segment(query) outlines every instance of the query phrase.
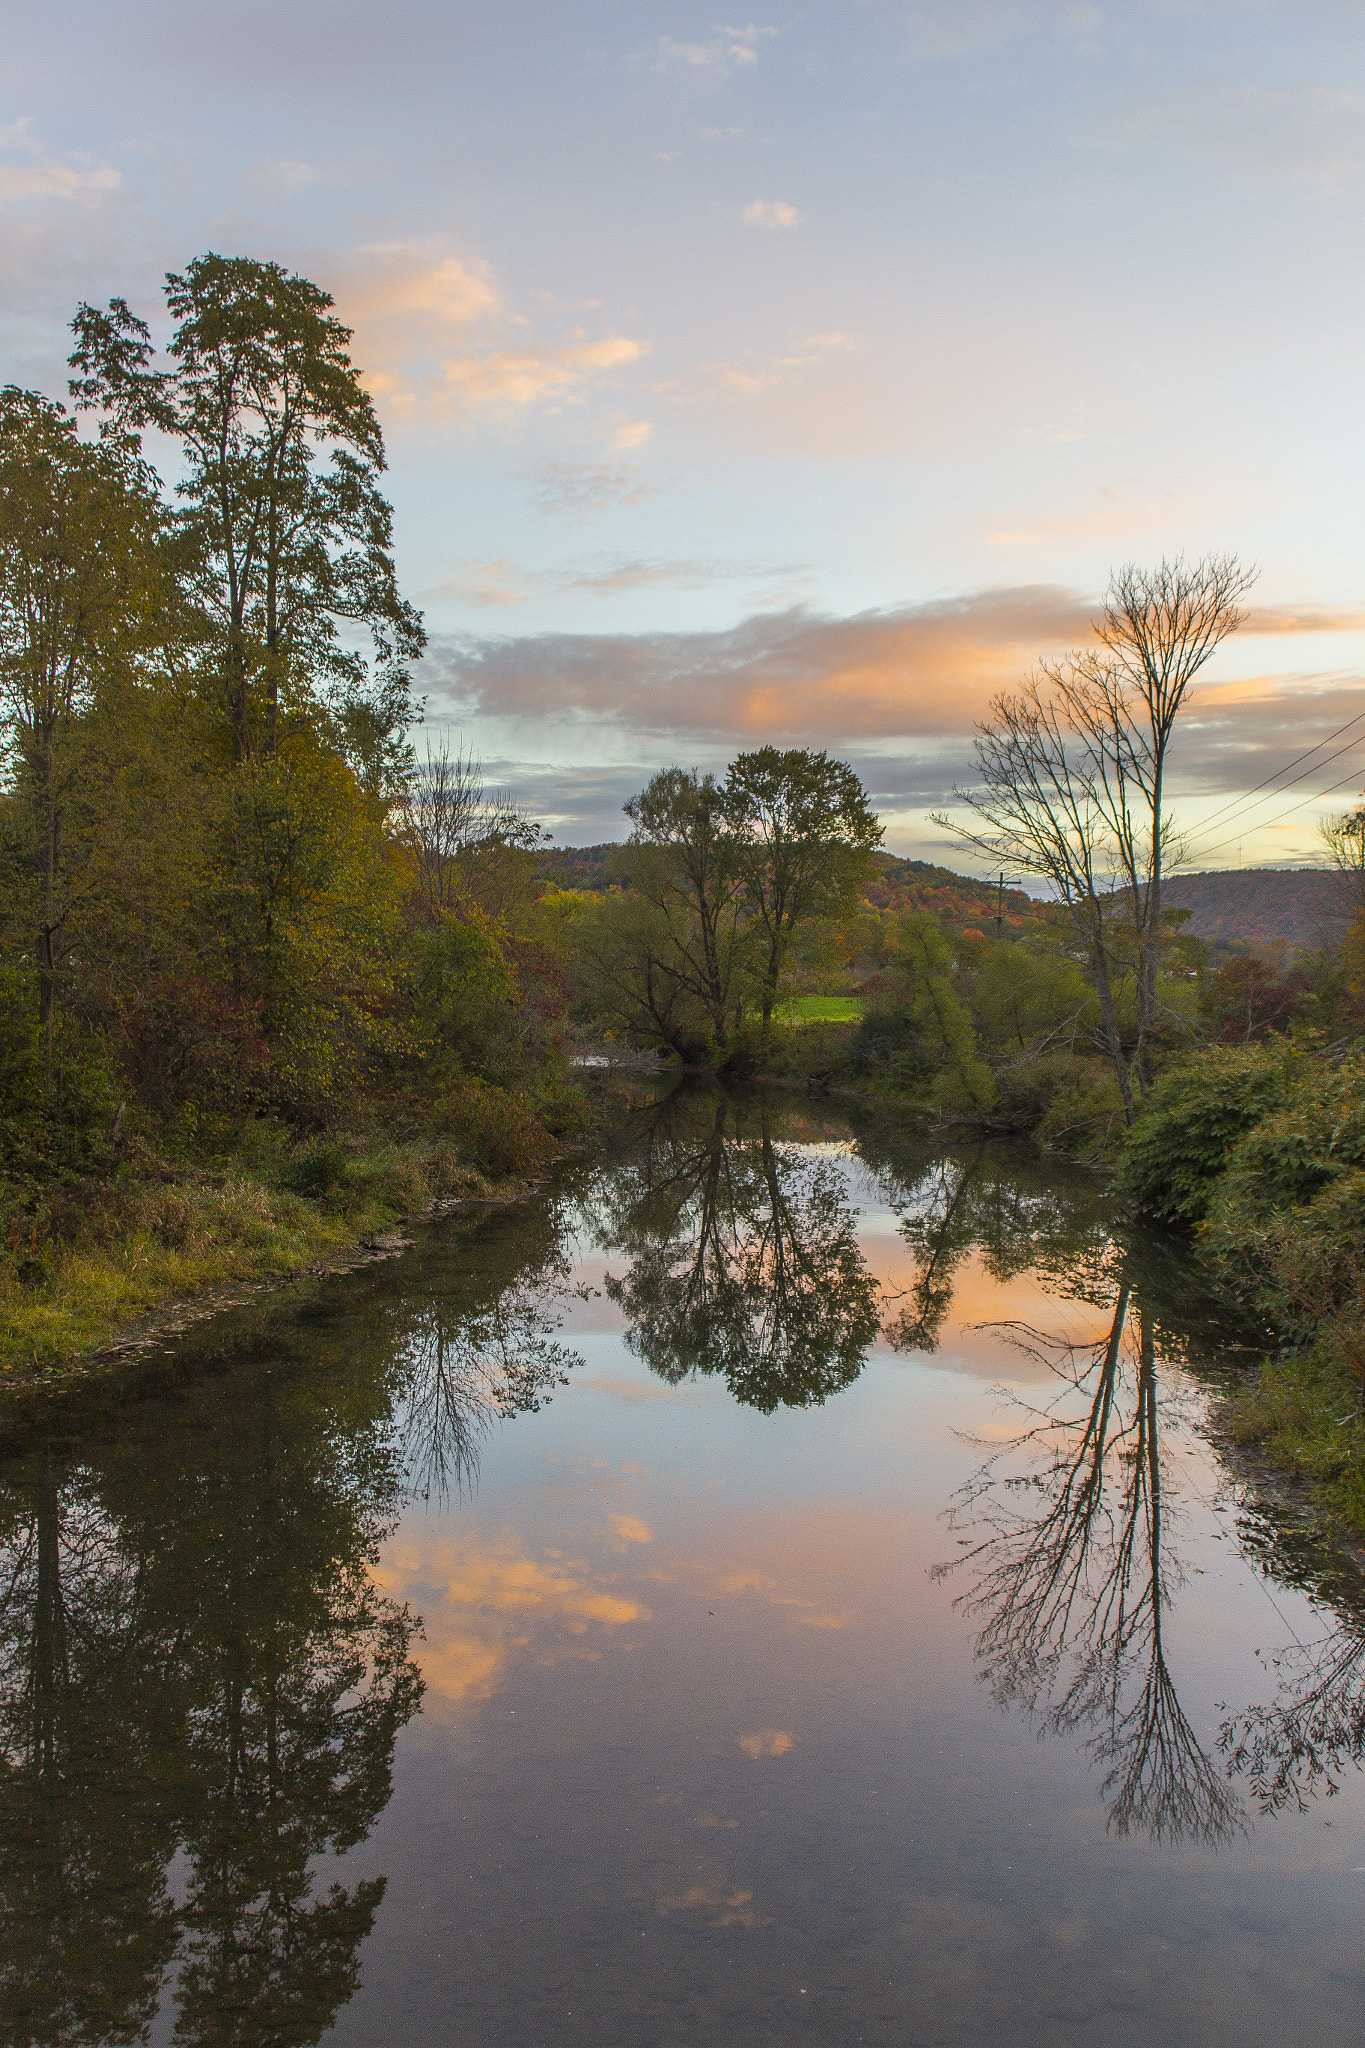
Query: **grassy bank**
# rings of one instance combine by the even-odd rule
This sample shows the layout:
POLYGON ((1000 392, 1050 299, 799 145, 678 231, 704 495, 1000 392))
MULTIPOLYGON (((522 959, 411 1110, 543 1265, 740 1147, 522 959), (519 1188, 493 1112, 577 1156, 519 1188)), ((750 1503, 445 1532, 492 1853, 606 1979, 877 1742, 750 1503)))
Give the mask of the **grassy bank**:
POLYGON ((1219 1418, 1224 1433, 1234 1442, 1302 1489, 1316 1519, 1326 1527, 1357 1541, 1365 1534, 1365 1419, 1362 1415, 1360 1376, 1330 1344, 1318 1344, 1305 1352, 1262 1365, 1249 1386, 1226 1401, 1219 1418))
POLYGON ((1207 1049, 1161 1080, 1135 1125, 1119 1163, 1119 1185, 1140 1212, 1155 1224, 1192 1233, 1203 1260, 1231 1295, 1272 1333, 1279 1352, 1225 1403, 1222 1419, 1227 1435, 1302 1486, 1318 1517, 1358 1536, 1365 1533, 1365 1057, 1359 1046, 1318 1046, 1282 1038, 1262 1045, 1207 1049))
POLYGON ((168 1303, 226 1283, 285 1276, 388 1229, 440 1200, 507 1197, 549 1167, 585 1121, 585 1106, 576 1091, 564 1091, 541 1115, 501 1091, 465 1088, 455 1100, 434 1104, 434 1128, 396 1134, 380 1129, 330 1132, 299 1141, 278 1123, 252 1121, 183 1157, 132 1139, 119 1158, 96 1162, 93 1172, 44 1189, 40 1203, 12 1207, 0 1269, 0 1384, 54 1376, 111 1345, 129 1324, 168 1303))

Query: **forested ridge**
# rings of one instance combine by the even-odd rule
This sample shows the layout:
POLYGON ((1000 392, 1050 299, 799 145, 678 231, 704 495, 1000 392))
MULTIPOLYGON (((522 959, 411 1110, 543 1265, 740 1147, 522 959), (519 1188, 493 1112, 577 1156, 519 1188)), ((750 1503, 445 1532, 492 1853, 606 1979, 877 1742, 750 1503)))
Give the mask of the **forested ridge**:
MULTIPOLYGON (((1001 893, 997 884, 879 849, 872 854, 872 868, 863 892, 863 900, 873 910, 926 910, 959 927, 993 925, 999 913, 1013 930, 1037 918, 1040 906, 1022 890, 1009 886, 1001 893)), ((546 886, 603 892, 614 883, 629 883, 632 849, 625 842, 603 842, 590 845, 542 848, 537 869, 546 886)))
POLYGON ((1290 952, 1311 951, 1339 942, 1350 922, 1352 906, 1349 892, 1343 892, 1340 872, 1331 866, 1290 870, 1252 869, 1211 872, 1179 872, 1170 880, 1170 902, 1190 912, 1188 929, 1216 948, 1267 950, 1279 944, 1290 952))

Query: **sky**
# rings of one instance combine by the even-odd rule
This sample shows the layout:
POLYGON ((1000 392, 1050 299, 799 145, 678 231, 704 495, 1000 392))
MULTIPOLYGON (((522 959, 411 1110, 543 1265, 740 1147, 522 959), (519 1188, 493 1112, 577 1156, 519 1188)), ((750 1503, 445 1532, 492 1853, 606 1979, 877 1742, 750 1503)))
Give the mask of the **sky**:
POLYGON ((348 0, 120 0, 120 6, 0 4, 0 378, 63 396, 73 308, 120 294, 156 323, 162 276, 207 249, 281 261, 332 292, 386 431, 401 583, 428 621, 425 740, 464 746, 565 845, 624 837, 621 804, 662 764, 717 768, 761 743, 825 747, 859 769, 895 850, 965 868, 974 864, 932 818, 972 776, 972 726, 1036 661, 1082 642, 1113 568, 1224 550, 1259 568, 1248 622, 1206 669, 1175 741, 1171 799, 1197 868, 1316 860, 1318 820, 1365 790, 1365 396, 1365 7, 1357 0, 1055 4, 1055 0, 833 0, 732 20, 684 0, 395 0, 383 11, 348 0))

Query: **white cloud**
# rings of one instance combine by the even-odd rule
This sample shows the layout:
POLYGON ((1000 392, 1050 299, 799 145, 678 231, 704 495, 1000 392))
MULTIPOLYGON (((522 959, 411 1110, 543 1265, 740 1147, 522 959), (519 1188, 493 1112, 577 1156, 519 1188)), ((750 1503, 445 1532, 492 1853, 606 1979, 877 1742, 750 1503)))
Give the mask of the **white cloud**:
POLYGON ((32 117, 24 117, 0 130, 0 151, 23 151, 32 161, 0 165, 0 203, 50 197, 69 199, 114 192, 122 186, 120 172, 109 166, 89 166, 89 160, 79 155, 67 161, 43 153, 42 145, 33 132, 32 117))
POLYGON ((504 557, 466 563, 442 578, 438 584, 423 594, 427 600, 456 599, 474 609, 521 604, 529 601, 534 592, 526 586, 526 580, 511 561, 504 557))
POLYGON ((318 166, 295 160, 282 159, 253 167, 249 174, 252 183, 261 188, 285 194, 301 191, 321 181, 325 173, 318 166))
POLYGON ((719 24, 712 39, 706 42, 683 42, 666 35, 659 37, 657 61, 661 69, 675 65, 722 74, 756 65, 757 61, 761 38, 775 36, 780 32, 773 26, 750 23, 741 28, 719 24))
POLYGON ((613 436, 613 448, 621 452, 628 452, 639 448, 649 439, 653 431, 653 423, 646 421, 626 423, 617 428, 613 436))
POLYGON ((753 398, 761 396, 778 387, 802 382, 801 373, 823 366, 833 356, 857 353, 862 345, 856 338, 840 331, 806 336, 794 344, 791 352, 755 367, 722 364, 706 366, 704 391, 732 397, 753 398))
POLYGON ((592 335, 579 326, 544 339, 534 333, 528 317, 508 309, 489 264, 430 244, 386 243, 356 249, 334 284, 339 310, 356 330, 356 357, 369 388, 391 416, 448 418, 519 411, 577 401, 603 376, 641 360, 648 344, 620 334, 592 335))
POLYGON ((787 202, 779 200, 769 201, 755 199, 744 207, 741 217, 745 224, 771 229, 790 228, 802 224, 804 217, 796 208, 787 202))
POLYGON ((46 159, 37 163, 25 165, 0 165, 0 203, 37 197, 71 198, 93 193, 107 193, 120 189, 121 177, 117 170, 106 166, 87 171, 78 170, 54 159, 46 159))
POLYGON ((1087 636, 1091 608, 1074 593, 1048 585, 995 588, 958 599, 835 618, 798 606, 752 616, 728 632, 545 634, 471 642, 434 642, 425 665, 434 692, 468 715, 495 715, 535 723, 580 722, 633 734, 737 735, 826 743, 965 734, 985 712, 992 693, 1024 673, 1040 651, 1057 652, 1087 636))

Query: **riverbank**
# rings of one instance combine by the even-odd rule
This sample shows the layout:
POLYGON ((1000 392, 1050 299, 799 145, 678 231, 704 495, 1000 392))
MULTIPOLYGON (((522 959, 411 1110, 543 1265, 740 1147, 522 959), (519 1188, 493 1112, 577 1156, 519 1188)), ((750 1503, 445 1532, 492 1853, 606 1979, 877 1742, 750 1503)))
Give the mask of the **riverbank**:
POLYGON ((458 1117, 449 1099, 433 1107, 433 1129, 396 1133, 379 1126, 320 1134, 301 1140, 277 1122, 255 1119, 177 1153, 143 1133, 125 1134, 85 1174, 19 1191, 9 1205, 6 1256, 0 1256, 0 1387, 54 1380, 155 1339, 158 1327, 181 1327, 238 1299, 234 1291, 348 1267, 385 1251, 385 1239, 407 1219, 456 1207, 521 1200, 559 1158, 586 1121, 586 1108, 577 1090, 562 1089, 549 1116, 497 1091, 461 1093, 458 1117))
POLYGON ((1303 1352, 1263 1363, 1246 1387, 1229 1396, 1218 1412, 1219 1433, 1237 1449, 1252 1456, 1259 1472, 1290 1488, 1307 1509, 1319 1533, 1347 1544, 1359 1558, 1365 1538, 1365 1417, 1361 1408, 1361 1376, 1329 1344, 1321 1343, 1303 1352))

